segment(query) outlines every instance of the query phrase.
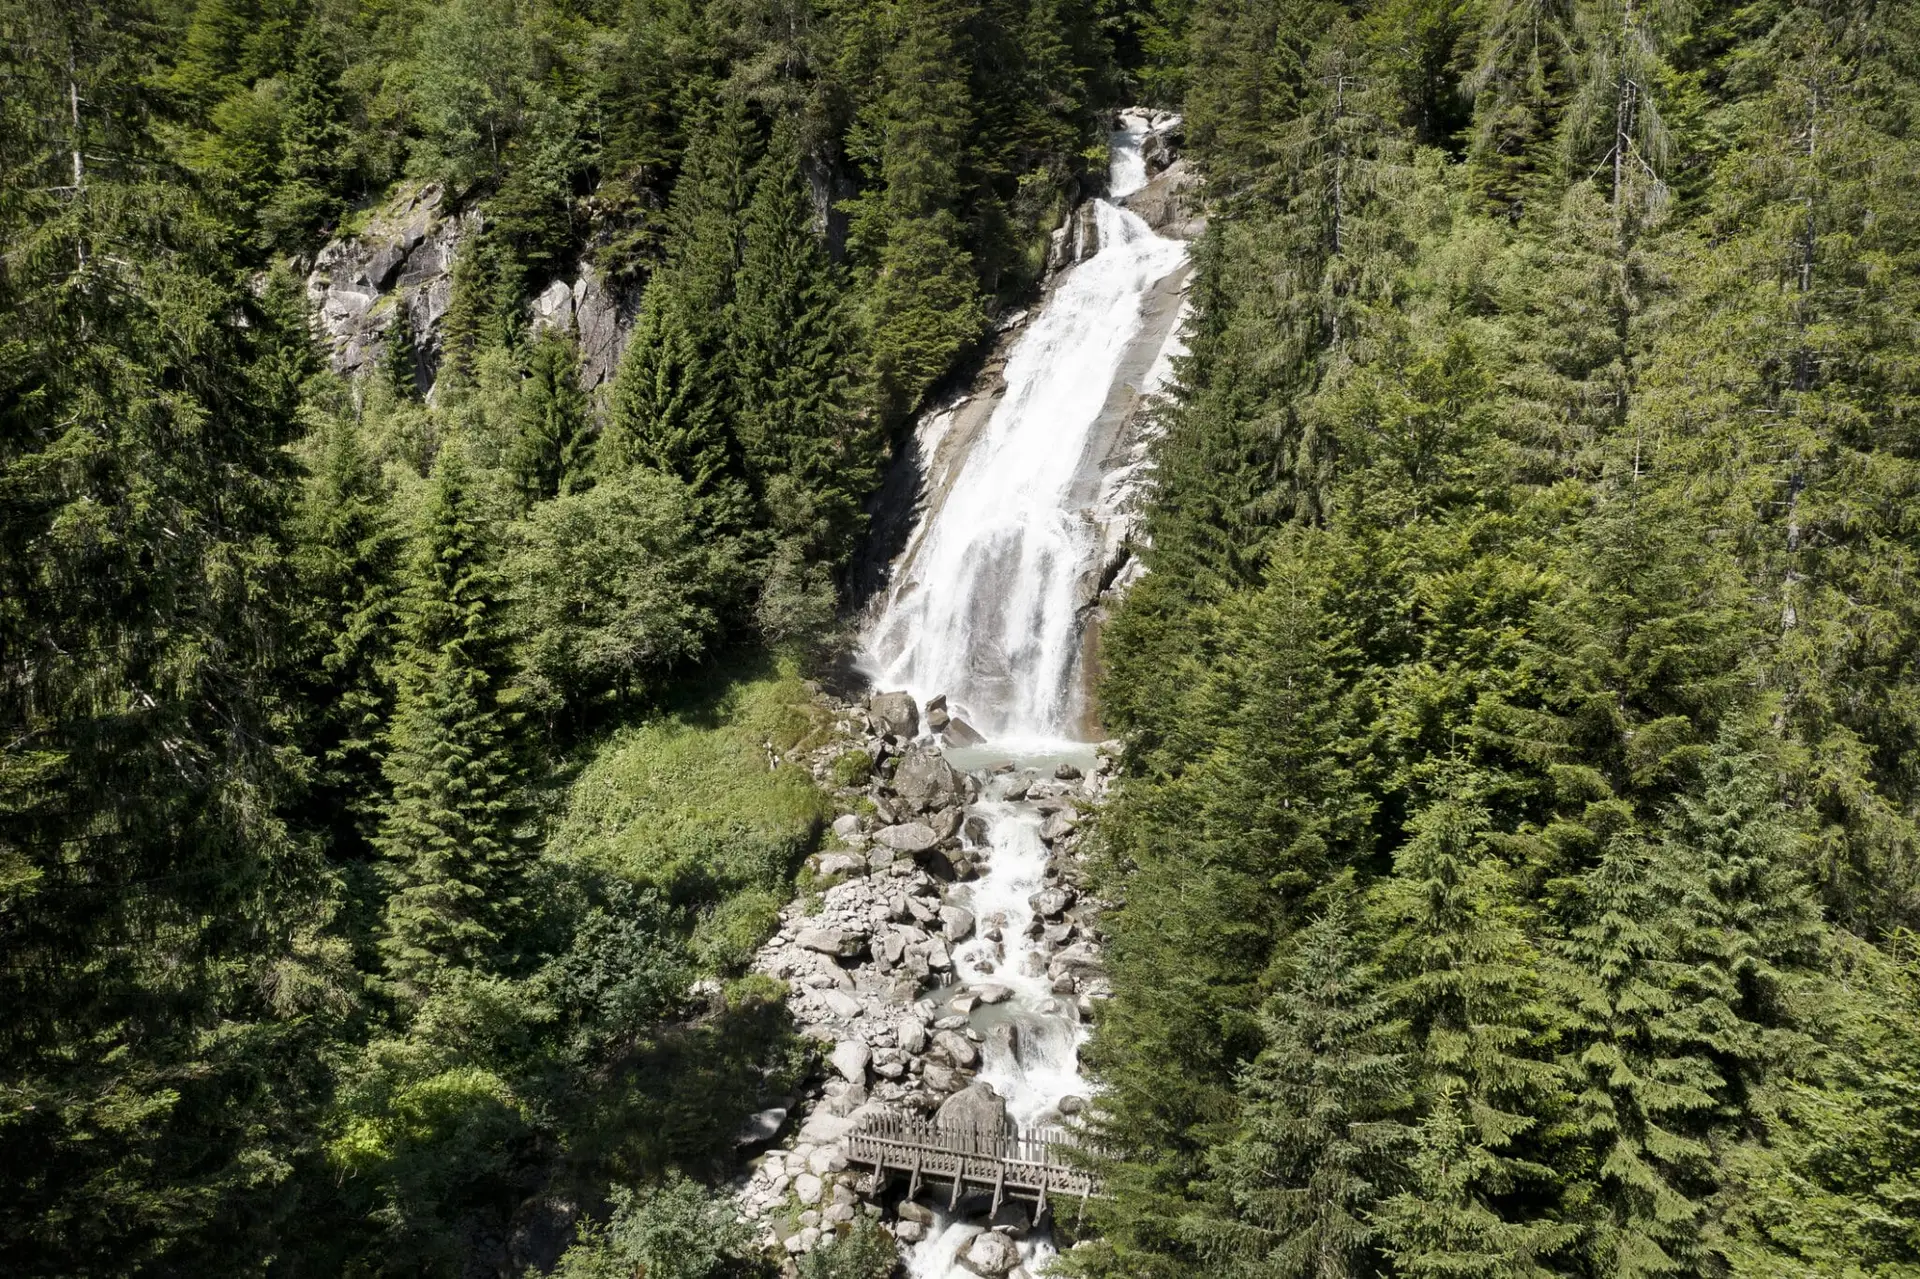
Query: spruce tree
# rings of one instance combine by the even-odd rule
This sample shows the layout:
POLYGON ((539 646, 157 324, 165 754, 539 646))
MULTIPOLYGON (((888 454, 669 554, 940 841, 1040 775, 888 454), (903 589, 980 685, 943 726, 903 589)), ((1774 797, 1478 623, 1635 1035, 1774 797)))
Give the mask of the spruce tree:
POLYGON ((590 486, 593 450, 588 401, 580 386, 580 363, 577 348, 568 334, 550 328, 539 335, 529 349, 527 376, 521 386, 515 414, 518 431, 509 465, 524 506, 590 486))
POLYGON ((1474 69, 1465 85, 1472 92, 1473 114, 1467 172, 1476 194, 1498 213, 1517 220, 1553 168, 1552 146, 1568 89, 1574 0, 1497 0, 1480 30, 1474 69))
POLYGON ((1578 1080, 1573 1115, 1583 1140, 1591 1146, 1596 1183, 1583 1246, 1597 1273, 1635 1277, 1699 1273, 1706 1260, 1700 1233, 1706 1193, 1715 1185, 1708 1137, 1723 1082, 1704 1046, 1687 1033, 1674 906, 1622 804, 1590 804, 1585 822, 1604 843, 1600 861, 1577 882, 1577 917, 1563 945, 1569 982, 1567 1050, 1578 1080))
POLYGON ((341 188, 351 167, 351 138, 346 126, 338 81, 340 70, 331 50, 338 37, 327 32, 316 18, 308 18, 286 78, 282 102, 278 185, 260 218, 269 237, 284 247, 297 247, 300 239, 334 220, 343 206, 341 188))
POLYGON ((1484 782, 1458 767, 1443 775, 1445 792, 1418 811, 1408 824, 1409 840, 1395 855, 1393 875, 1378 887, 1374 907, 1383 942, 1390 1008, 1409 1027, 1425 1109, 1410 1185, 1382 1213, 1387 1248, 1401 1269, 1411 1273, 1530 1275, 1542 1272, 1540 1258, 1569 1242, 1573 1232, 1552 1222, 1552 1171, 1531 1156, 1560 1103, 1561 1078, 1535 1043, 1551 1025, 1536 954, 1525 935, 1508 874, 1486 846, 1488 814, 1473 798, 1484 782))
POLYGON ((753 131, 737 103, 711 112, 689 149, 668 217, 672 230, 665 263, 651 278, 610 395, 599 467, 612 476, 634 466, 646 466, 682 480, 700 497, 712 527, 735 528, 746 519, 748 500, 727 422, 734 400, 723 325, 731 298, 739 251, 738 215, 747 198, 753 131))
POLYGON ((850 357, 854 339, 840 296, 840 282, 814 229, 814 211, 792 127, 782 124, 757 169, 753 196, 744 214, 742 257, 727 325, 728 359, 735 386, 733 426, 749 478, 778 537, 799 538, 806 553, 833 561, 847 553, 860 522, 859 502, 877 478, 878 445, 867 418, 853 411, 850 357))
POLYGON ((440 371, 456 386, 472 380, 475 356, 483 350, 511 346, 520 333, 522 274, 505 239, 488 228, 478 227, 463 235, 454 259, 448 308, 442 320, 440 371))
POLYGON ((444 445, 434 470, 411 558, 400 622, 398 705, 388 737, 384 769, 391 793, 377 841, 391 890, 380 944, 388 976, 403 995, 416 998, 430 991, 449 968, 496 970, 509 960, 506 949, 522 905, 523 856, 515 829, 520 781, 514 753, 512 711, 500 703, 507 676, 499 579, 490 525, 460 440, 444 445))
POLYGON ((1576 1231, 1545 1220, 1514 1220, 1490 1202, 1489 1190, 1508 1184, 1506 1161, 1478 1137, 1478 1116, 1465 1084, 1457 1078, 1443 1078, 1417 1133, 1417 1149, 1410 1161, 1409 1176, 1415 1187, 1390 1199, 1379 1213, 1379 1225, 1394 1273, 1410 1276, 1444 1276, 1448 1279, 1548 1279, 1557 1272, 1550 1264, 1555 1253, 1565 1247, 1576 1231))
POLYGON ((1238 1129, 1212 1156, 1211 1196, 1231 1206, 1231 1216, 1194 1215, 1185 1226, 1197 1249, 1220 1274, 1295 1279, 1340 1279, 1379 1272, 1382 1261, 1374 1212, 1402 1182, 1411 1133, 1398 1119, 1412 1101, 1400 1027, 1389 1022, 1376 977, 1355 934, 1354 883, 1350 876, 1330 883, 1325 913, 1301 933, 1289 982, 1261 1008, 1266 1047, 1241 1076, 1238 1129))
POLYGON ((963 33, 971 6, 955 0, 910 0, 903 8, 900 36, 883 67, 887 91, 879 103, 880 175, 885 190, 856 220, 855 235, 874 248, 867 299, 866 327, 883 411, 896 415, 912 412, 928 388, 985 326, 972 261, 962 241, 960 169, 970 116, 963 33))
POLYGON ((1749 1105, 1762 1082, 1803 1054, 1806 1044, 1793 1007, 1796 986, 1804 984, 1821 954, 1820 916, 1804 880, 1805 842, 1778 796, 1769 761, 1749 726, 1733 719, 1717 737, 1706 760, 1698 793, 1680 796, 1665 824, 1656 869, 1678 909, 1673 927, 1681 1024, 1689 1041, 1711 1057, 1726 1082, 1721 1104, 1738 1109, 1749 1105))
POLYGON ((296 531, 295 560, 306 617, 308 699, 316 719, 310 744, 317 763, 309 804, 332 830, 335 855, 359 852, 370 836, 384 791, 380 772, 381 736, 391 714, 393 695, 389 673, 401 540, 390 519, 384 487, 353 422, 340 420, 330 428, 322 461, 307 490, 296 531))
POLYGON ((418 358, 410 304, 404 290, 396 290, 393 303, 393 315, 386 332, 381 358, 381 370, 388 387, 397 402, 410 402, 418 399, 418 358))

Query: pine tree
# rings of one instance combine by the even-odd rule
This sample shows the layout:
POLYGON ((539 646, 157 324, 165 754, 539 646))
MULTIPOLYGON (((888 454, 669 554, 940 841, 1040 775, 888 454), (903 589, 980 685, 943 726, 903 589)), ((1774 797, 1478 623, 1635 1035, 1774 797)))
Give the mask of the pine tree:
POLYGON ((335 855, 357 852, 369 838, 384 791, 381 776, 381 735, 392 712, 393 692, 387 669, 392 649, 396 582, 402 544, 387 512, 387 499, 376 468, 363 450, 355 424, 343 420, 330 428, 321 465, 308 488, 296 533, 295 557, 311 644, 308 699, 316 720, 310 738, 317 765, 309 804, 332 829, 335 855))
POLYGON ((549 328, 534 340, 528 354, 528 371, 516 407, 517 435, 510 466, 524 506, 583 489, 591 485, 593 448, 589 406, 580 385, 580 363, 577 348, 569 335, 549 328))
POLYGON ((410 402, 418 398, 418 360, 410 303, 403 289, 394 294, 393 315, 386 333, 381 358, 381 370, 388 387, 397 402, 410 402))
POLYGON ((281 128, 278 186, 260 217, 264 230, 276 244, 295 248, 303 237, 335 220, 343 206, 341 189, 351 167, 351 143, 338 84, 340 69, 332 52, 337 37, 324 30, 318 20, 308 18, 286 78, 280 118, 281 128))
POLYGON ((1261 1020, 1266 1046, 1241 1077, 1239 1131, 1213 1155, 1213 1196, 1231 1206, 1231 1217, 1195 1216, 1187 1222, 1187 1233, 1218 1274, 1295 1279, 1340 1279, 1379 1272, 1382 1263, 1374 1211, 1402 1181, 1410 1133, 1397 1119, 1411 1101, 1400 1027, 1390 1024, 1374 971, 1354 934, 1354 884, 1350 877, 1329 884, 1327 909, 1299 938, 1291 980, 1263 1005, 1261 1020))
POLYGON ((1539 1259, 1567 1244, 1574 1232, 1550 1221, 1552 1170, 1530 1157, 1529 1140, 1544 1131, 1559 1105, 1559 1074, 1534 1045, 1549 1023, 1537 956, 1524 934, 1506 869, 1490 857, 1485 844, 1488 815, 1472 798, 1483 783, 1457 768, 1445 776, 1446 792, 1412 817, 1407 844, 1395 855, 1394 874, 1377 889, 1374 910, 1383 931, 1390 1007, 1409 1027, 1426 1108, 1410 1185, 1382 1212, 1387 1249, 1401 1270, 1411 1273, 1528 1275, 1544 1272, 1539 1259))
POLYGON ((904 8, 899 38, 883 67, 887 91, 877 104, 882 194, 857 212, 853 237, 871 256, 866 329, 883 412, 897 416, 912 412, 926 391, 985 326, 973 264, 962 242, 960 161, 965 153, 970 116, 965 54, 960 38, 973 7, 961 0, 911 0, 904 8))
POLYGON ((449 968, 496 970, 510 961, 507 949, 520 910, 523 869, 515 828, 519 779, 512 742, 512 713, 500 703, 506 675, 500 586, 487 518, 461 445, 457 439, 444 446, 435 467, 411 561, 400 625, 399 693, 384 766, 391 793, 377 842, 391 887, 381 945, 387 972, 402 993, 414 998, 430 991, 449 968))
POLYGON ((668 215, 672 231, 665 262, 650 281, 611 392, 600 463, 603 473, 614 476, 633 466, 647 466, 682 480, 699 495, 715 528, 738 527, 747 515, 747 499, 727 422, 733 401, 723 325, 732 295, 739 250, 738 216, 747 199, 752 128, 738 104, 711 112, 690 148, 668 215))
POLYGON ((1622 804, 1589 804, 1586 821, 1604 843, 1601 859, 1578 883, 1578 916, 1564 943, 1570 981, 1568 1048, 1579 1081, 1573 1113, 1583 1139, 1592 1146, 1596 1185, 1584 1247, 1597 1273, 1636 1277, 1698 1273, 1705 1261, 1700 1230, 1704 1206, 1699 1198, 1714 1185, 1712 1152, 1705 1138, 1717 1109, 1722 1080, 1703 1046, 1687 1034, 1674 928, 1676 913, 1622 804))
POLYGON ((734 381, 734 430, 748 475, 778 536, 800 538, 807 553, 833 562, 847 553, 860 526, 859 502, 877 479, 878 444, 867 419, 853 411, 849 354, 854 340, 839 293, 840 282, 814 229, 814 210, 791 126, 781 125, 757 170, 753 196, 744 216, 742 258, 727 328, 728 360, 734 381))

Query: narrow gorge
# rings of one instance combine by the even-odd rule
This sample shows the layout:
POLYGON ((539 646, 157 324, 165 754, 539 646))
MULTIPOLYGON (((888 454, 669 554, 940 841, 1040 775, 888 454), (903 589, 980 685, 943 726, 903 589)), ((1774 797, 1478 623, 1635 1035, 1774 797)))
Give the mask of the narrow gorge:
MULTIPOLYGON (((1069 1145, 1091 1088, 1078 1058, 1104 993, 1097 902, 1085 897, 1079 826, 1104 792, 1113 746, 1100 746, 1088 686, 1102 604, 1131 577, 1132 510, 1151 427, 1146 407, 1177 355, 1186 243, 1158 233, 1126 203, 1150 186, 1145 147, 1157 149, 1156 176, 1167 170, 1165 138, 1178 118, 1131 111, 1119 117, 1106 196, 1088 202, 1056 237, 1057 273, 1029 316, 1018 317, 973 387, 926 411, 915 429, 915 527, 864 619, 862 665, 876 692, 842 708, 839 728, 873 773, 864 801, 834 822, 834 838, 814 866, 826 889, 792 908, 755 967, 786 983, 803 1032, 822 1042, 834 1076, 793 1116, 794 1136, 759 1159, 739 1193, 748 1212, 768 1223, 766 1242, 799 1254, 861 1212, 883 1211, 914 1276, 1031 1276, 1055 1248, 1041 1200, 1002 1195, 997 1187, 881 1175, 848 1160, 854 1136, 887 1120, 928 1121, 930 1134, 1012 1133, 1069 1145)), ((784 1107, 758 1115, 742 1138, 749 1143, 777 1135, 789 1120, 784 1107)), ((837 746, 815 761, 828 774, 837 746)))

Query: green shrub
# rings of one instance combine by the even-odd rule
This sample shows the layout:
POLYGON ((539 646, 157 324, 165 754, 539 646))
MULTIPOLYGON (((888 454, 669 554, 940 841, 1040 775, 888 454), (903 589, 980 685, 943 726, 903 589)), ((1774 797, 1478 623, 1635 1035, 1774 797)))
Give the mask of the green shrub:
POLYGON ((865 750, 851 749, 839 755, 832 763, 832 775, 837 784, 844 787, 863 787, 871 779, 873 768, 871 756, 865 750))
POLYGON ((635 1192, 623 1188, 613 1191, 614 1212, 605 1226, 590 1224, 582 1228, 580 1241, 567 1251, 554 1273, 556 1279, 628 1279, 639 1274, 651 1279, 729 1279, 754 1273, 750 1230, 736 1220, 735 1209, 726 1195, 708 1189, 675 1173, 660 1185, 635 1192))
POLYGON ((898 1252, 893 1238, 871 1219, 862 1217, 855 1220, 846 1233, 825 1239, 820 1246, 802 1258, 798 1267, 800 1279, 886 1279, 894 1273, 898 1263, 898 1252))

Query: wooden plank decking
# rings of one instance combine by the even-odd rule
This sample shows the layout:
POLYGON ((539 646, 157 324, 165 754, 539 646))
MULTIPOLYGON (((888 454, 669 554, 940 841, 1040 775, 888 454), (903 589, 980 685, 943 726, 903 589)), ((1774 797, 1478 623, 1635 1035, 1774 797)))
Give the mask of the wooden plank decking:
POLYGON ((978 1130, 934 1126, 931 1122, 894 1115, 870 1118, 844 1140, 850 1164, 873 1166, 876 1191, 895 1171, 909 1175, 909 1198, 917 1196, 923 1182, 947 1189, 950 1211, 969 1185, 993 1191, 993 1212, 1009 1196, 1036 1200, 1036 1218, 1045 1212, 1051 1201, 1064 1197, 1083 1203, 1103 1196, 1095 1176, 1073 1162, 1070 1152, 1079 1145, 1075 1134, 1060 1128, 978 1130))

